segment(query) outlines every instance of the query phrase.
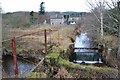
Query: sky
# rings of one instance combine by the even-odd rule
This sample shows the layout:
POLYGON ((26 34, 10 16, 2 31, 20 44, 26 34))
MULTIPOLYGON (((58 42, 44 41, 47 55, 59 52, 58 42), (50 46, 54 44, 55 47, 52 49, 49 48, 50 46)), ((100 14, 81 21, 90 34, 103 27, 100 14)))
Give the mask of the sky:
POLYGON ((62 11, 60 12, 69 11, 84 12, 88 12, 90 10, 87 4, 86 0, 0 0, 1 5, 4 12, 9 12, 24 11, 33 11, 38 12, 40 7, 40 3, 43 2, 45 2, 45 10, 48 11, 62 11))

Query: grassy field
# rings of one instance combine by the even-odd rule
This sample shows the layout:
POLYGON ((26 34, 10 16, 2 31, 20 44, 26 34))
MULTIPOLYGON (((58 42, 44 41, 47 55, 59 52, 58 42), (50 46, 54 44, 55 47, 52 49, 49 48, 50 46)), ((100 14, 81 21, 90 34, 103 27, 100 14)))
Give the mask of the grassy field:
MULTIPOLYGON (((24 36, 18 39, 16 39, 16 47, 18 48, 16 48, 18 52, 24 50, 26 51, 31 49, 32 50, 43 50, 44 48, 44 29, 49 30, 49 29, 54 30, 58 30, 56 31, 47 31, 47 40, 48 46, 51 45, 53 45, 53 52, 60 52, 62 50, 67 49, 69 45, 71 42, 69 38, 67 37, 70 36, 74 38, 75 38, 75 34, 74 33, 75 27, 71 27, 57 26, 59 27, 54 26, 42 25, 38 25, 36 26, 32 26, 28 28, 3 28, 3 40, 10 39, 10 38, 19 36, 31 33, 38 32, 38 33, 30 35, 24 36)), ((4 41, 4 46, 8 48, 6 49, 11 49, 11 42, 9 41, 5 42, 4 41)))

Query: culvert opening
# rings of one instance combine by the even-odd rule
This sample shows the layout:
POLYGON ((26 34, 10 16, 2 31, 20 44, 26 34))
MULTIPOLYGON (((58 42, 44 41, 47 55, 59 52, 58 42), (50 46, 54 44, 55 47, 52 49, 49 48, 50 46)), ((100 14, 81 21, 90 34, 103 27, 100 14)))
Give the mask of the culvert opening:
POLYGON ((91 44, 91 41, 89 37, 88 38, 87 33, 81 33, 81 34, 76 36, 76 39, 73 45, 74 45, 73 48, 72 54, 70 55, 69 59, 71 62, 80 63, 86 63, 90 64, 103 63, 102 61, 101 54, 99 50, 99 48, 98 44, 97 44, 93 42, 91 44))

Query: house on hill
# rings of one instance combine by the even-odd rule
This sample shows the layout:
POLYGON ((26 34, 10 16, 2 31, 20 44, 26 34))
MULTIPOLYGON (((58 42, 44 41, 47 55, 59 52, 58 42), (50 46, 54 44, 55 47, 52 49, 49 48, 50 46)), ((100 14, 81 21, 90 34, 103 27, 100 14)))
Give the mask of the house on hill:
POLYGON ((80 22, 78 21, 84 18, 81 17, 86 17, 84 16, 88 13, 84 12, 79 13, 81 12, 51 12, 50 14, 49 12, 50 20, 50 24, 53 25, 61 25, 65 24, 72 25, 78 23, 76 22, 80 22))
POLYGON ((64 19, 63 14, 58 13, 54 13, 50 15, 50 24, 53 25, 59 25, 64 24, 64 19))

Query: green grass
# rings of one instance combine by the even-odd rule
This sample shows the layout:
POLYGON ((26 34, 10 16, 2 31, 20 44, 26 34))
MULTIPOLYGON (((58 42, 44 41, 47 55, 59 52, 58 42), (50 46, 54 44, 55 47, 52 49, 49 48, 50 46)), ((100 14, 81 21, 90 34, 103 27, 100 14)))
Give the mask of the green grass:
POLYGON ((48 58, 58 58, 60 54, 61 53, 50 53, 45 57, 48 58))
MULTIPOLYGON (((71 62, 69 62, 69 61, 64 59, 60 57, 60 53, 49 53, 46 57, 47 60, 50 60, 52 57, 53 61, 54 59, 56 63, 54 64, 59 64, 59 66, 64 66, 62 67, 68 68, 69 71, 69 68, 75 69, 76 68, 80 69, 81 71, 81 69, 85 71, 86 71, 90 72, 88 71, 92 72, 103 73, 107 74, 116 73, 117 70, 113 68, 107 67, 99 67, 92 65, 87 65, 79 64, 71 62)), ((39 75, 37 77, 44 78, 48 76, 43 72, 32 72, 26 77, 35 78, 36 78, 36 74, 39 75)), ((91 74, 85 74, 84 77, 88 77, 87 78, 91 77, 91 74)), ((74 73, 74 70, 71 72, 71 70, 68 72, 72 73, 74 73)))
POLYGON ((101 72, 101 73, 104 72, 110 72, 115 71, 115 69, 108 67, 99 67, 92 65, 79 65, 82 67, 86 70, 90 71, 101 72))
POLYGON ((75 67, 79 67, 79 64, 76 64, 72 62, 70 62, 67 60, 60 58, 59 59, 58 64, 68 67, 72 67, 75 68, 75 67))
POLYGON ((59 56, 61 54, 59 53, 50 53, 45 57, 48 58, 55 58, 58 62, 56 63, 62 66, 74 68, 78 68, 83 69, 89 71, 102 72, 111 72, 116 71, 116 69, 108 67, 99 67, 92 65, 87 65, 77 64, 72 62, 68 62, 70 61, 64 59, 59 56), (58 57, 59 57, 59 58, 58 59, 58 57))
POLYGON ((48 76, 43 72, 32 72, 26 77, 33 78, 46 78, 48 76))
POLYGON ((60 57, 58 64, 59 64, 66 67, 77 68, 83 69, 87 71, 92 71, 99 72, 104 73, 102 72, 109 73, 115 71, 116 73, 117 70, 113 68, 107 67, 99 67, 92 65, 86 65, 78 64, 71 62, 68 61, 61 58, 60 57))

